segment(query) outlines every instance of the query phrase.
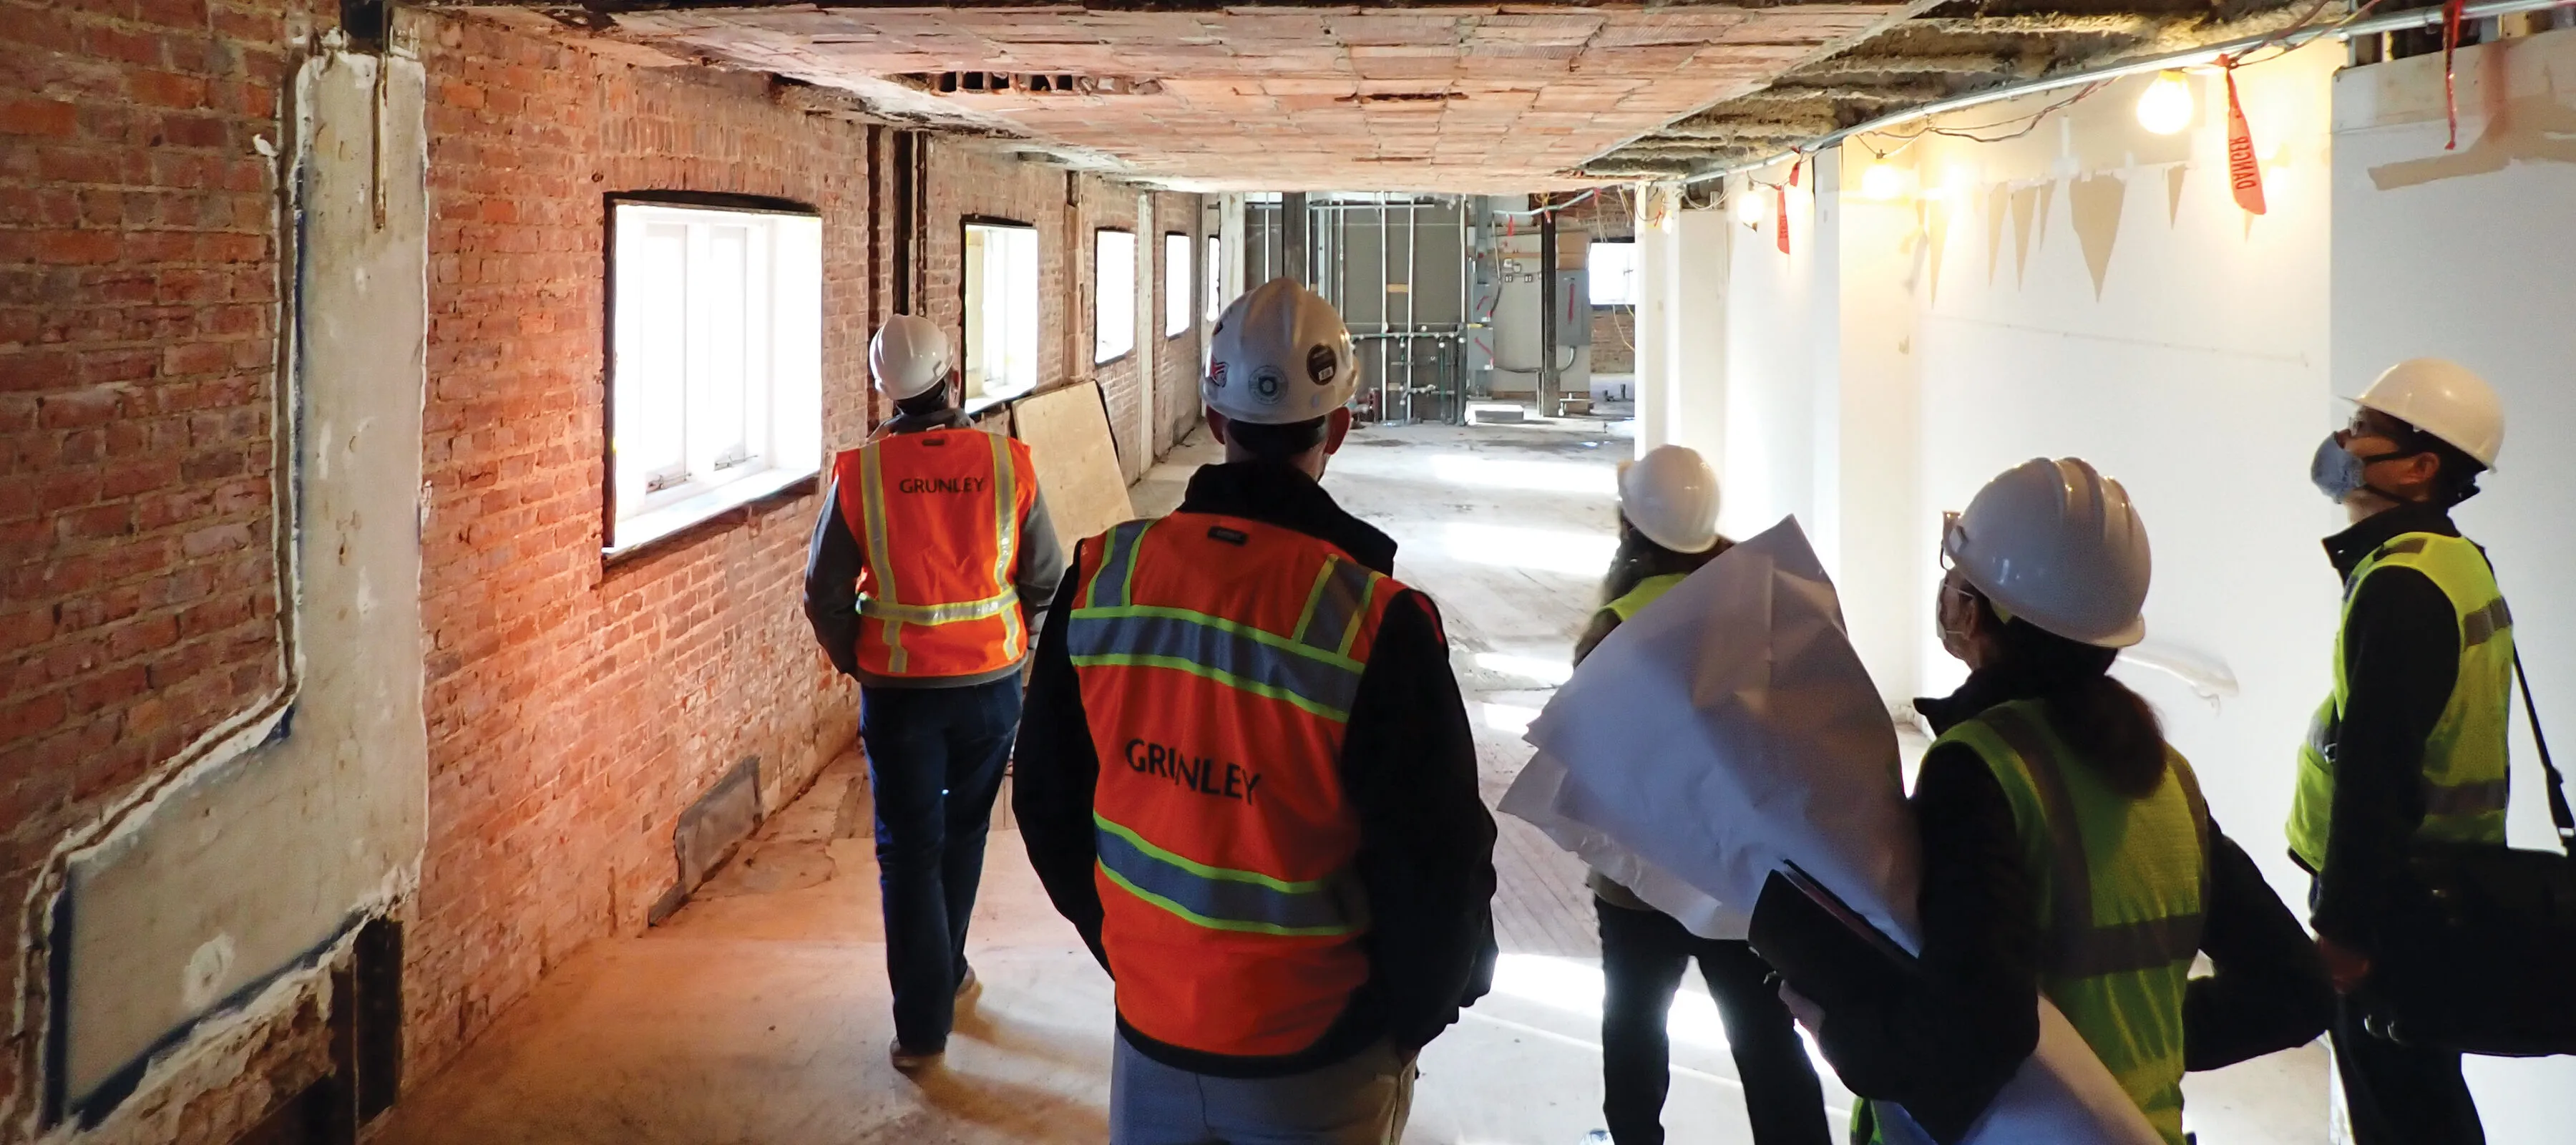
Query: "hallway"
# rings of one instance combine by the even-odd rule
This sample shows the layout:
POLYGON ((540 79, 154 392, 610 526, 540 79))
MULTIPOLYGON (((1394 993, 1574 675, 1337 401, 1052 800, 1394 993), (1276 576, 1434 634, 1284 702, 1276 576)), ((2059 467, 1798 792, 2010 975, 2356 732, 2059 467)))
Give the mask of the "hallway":
MULTIPOLYGON (((604 1145, 1094 1142, 1104 1139, 1112 1012, 1109 984, 1047 901, 1012 831, 995 832, 969 949, 984 990, 960 1021, 944 1067, 906 1078, 885 1061, 890 1037, 864 768, 854 751, 842 755, 668 920, 639 937, 605 939, 580 950, 444 1074, 406 1099, 386 1125, 383 1145, 589 1143, 604 1145)), ((1632 423, 1573 419, 1527 426, 1367 428, 1353 435, 1325 480, 1340 502, 1399 539, 1398 576, 1439 600, 1477 735, 1486 800, 1497 799, 1529 755, 1518 732, 1559 681, 1611 550, 1615 467, 1632 423)), ((1407 1142, 1423 1145, 1570 1145, 1599 1123, 1598 946, 1581 864, 1521 820, 1498 815, 1496 928, 1503 953, 1495 990, 1425 1052, 1407 1142)), ((2207 1145, 2314 1145, 2325 1058, 2313 1047, 2192 1080, 2192 1120, 2207 1145)), ((1746 1143, 1741 1093, 1714 1008, 1694 974, 1674 1010, 1674 1083, 1665 1120, 1682 1142, 1746 1143)), ((1140 515, 1176 506, 1190 470, 1221 455, 1199 430, 1135 487, 1140 515)), ((1830 1118, 1841 1124, 1852 1097, 1825 1073, 1830 1118)))
MULTIPOLYGON (((445 1074, 403 1101, 380 1139, 390 1145, 437 1142, 764 1143, 1095 1141, 1103 1139, 1111 1018, 1109 984, 1046 901, 1012 832, 995 833, 970 947, 984 990, 941 1067, 910 1080, 893 1071, 863 767, 854 753, 841 756, 666 923, 637 938, 601 940, 574 955, 445 1074)), ((1625 424, 1581 421, 1533 427, 1363 429, 1336 459, 1326 484, 1345 505, 1399 538, 1398 575, 1440 600, 1478 737, 1487 800, 1498 797, 1528 753, 1517 732, 1560 676, 1609 554, 1613 463, 1626 452, 1625 424)), ((1499 818, 1497 930, 1505 953, 1495 992, 1425 1053, 1409 1142, 1570 1143, 1598 1124, 1597 946, 1580 864, 1517 819, 1499 818)), ((1676 1007, 1675 1083, 1667 1120, 1713 1141, 1743 1141, 1741 1101, 1713 1008, 1696 984, 1676 1007)), ((1192 468, 1218 454, 1199 431, 1137 485, 1138 512, 1168 511, 1192 468)))
MULTIPOLYGON (((2437 357, 2494 389, 2515 443, 2454 524, 2491 556, 2533 713, 2505 718, 2508 844, 2555 846, 2529 723, 2576 719, 2576 451, 2575 326, 2576 204, 2576 0, 2342 0, 1428 0, 1337 4, 1298 0, 0 0, 0 903, 0 1145, 358 1145, 359 1141, 784 1143, 1102 1139, 1110 989, 1041 895, 1004 815, 972 948, 987 988, 943 1072, 893 1073, 857 694, 799 602, 839 463, 891 423, 871 338, 913 328, 959 413, 1024 447, 1061 540, 1170 508, 1208 457, 1201 406, 1225 306, 1266 282, 1294 281, 1329 302, 1352 351, 1329 375, 1358 425, 1327 486, 1402 543, 1396 571, 1440 605, 1489 803, 1517 776, 1613 548, 1613 466, 1666 445, 1697 451, 1723 491, 1716 529, 1742 538, 1794 517, 1837 586, 1845 634, 1895 724, 1964 678, 1935 625, 1942 514, 2029 457, 2080 457, 2123 484, 2154 537, 2142 639, 2116 662, 2277 896, 2304 920, 2310 879, 2283 846, 2311 718, 2335 684, 2343 583, 2317 542, 2354 524, 2310 460, 2384 369, 2437 357)), ((1598 937, 1579 864, 1524 823, 1500 821, 1497 989, 1428 1050, 1410 1139, 1442 1145, 1560 1145, 1599 1125, 1598 937)), ((2325 1050, 2314 1044, 2186 1082, 2202 1145, 2321 1145, 2331 1134, 2325 1050)), ((1742 1101, 1712 1006, 1694 985, 1675 1013, 1674 1141, 1742 1142, 1742 1101)), ((2576 1120, 2576 1055, 2465 1063, 2490 1141, 2554 1144, 2576 1120)))

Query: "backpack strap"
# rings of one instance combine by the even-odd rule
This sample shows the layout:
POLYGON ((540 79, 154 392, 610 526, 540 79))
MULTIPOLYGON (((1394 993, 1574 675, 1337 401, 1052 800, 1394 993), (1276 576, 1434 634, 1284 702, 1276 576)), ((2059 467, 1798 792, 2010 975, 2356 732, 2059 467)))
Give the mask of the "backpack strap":
POLYGON ((2514 654, 2514 666, 2537 751, 2545 775, 2549 808, 2562 850, 2576 858, 2576 813, 2572 813, 2564 789, 2565 783, 2563 775, 2555 765, 2546 743, 2532 690, 2517 647, 2514 654))

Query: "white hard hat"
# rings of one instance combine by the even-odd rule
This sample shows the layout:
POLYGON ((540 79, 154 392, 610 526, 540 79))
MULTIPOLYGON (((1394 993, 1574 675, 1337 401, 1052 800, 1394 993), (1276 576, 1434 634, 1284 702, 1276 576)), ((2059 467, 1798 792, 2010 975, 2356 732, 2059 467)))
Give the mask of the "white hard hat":
POLYGON ((1357 390, 1358 370, 1347 328, 1331 304, 1293 280, 1278 277, 1244 294, 1227 307, 1213 331, 1209 368, 1200 385, 1203 403, 1226 417, 1252 424, 1291 424, 1312 420, 1346 404, 1357 390))
POLYGON ((1719 477, 1699 453, 1686 447, 1668 444, 1655 447, 1621 469, 1618 483, 1622 513, 1639 532, 1662 547, 1683 553, 1702 553, 1717 543, 1716 523, 1720 502, 1719 477))
POLYGON ((948 339, 938 325, 925 318, 913 315, 897 314, 887 320, 874 336, 869 347, 869 367, 878 389, 888 397, 900 401, 920 395, 946 380, 950 363, 948 339))
POLYGON ((2145 628, 2141 610, 2149 588, 2151 561, 2147 534, 2124 488, 2078 458, 2032 459, 1990 480, 1946 529, 1941 550, 1963 577, 2003 612, 2064 638, 2102 647, 2127 647, 2142 640, 2145 628))
POLYGON ((2455 447, 2490 469, 2495 465, 2504 438, 2505 421, 2500 401, 2491 386, 2475 373, 2457 363, 2437 358, 2418 358, 2400 362, 2382 373, 2356 400, 2358 404, 2400 420, 2455 447))

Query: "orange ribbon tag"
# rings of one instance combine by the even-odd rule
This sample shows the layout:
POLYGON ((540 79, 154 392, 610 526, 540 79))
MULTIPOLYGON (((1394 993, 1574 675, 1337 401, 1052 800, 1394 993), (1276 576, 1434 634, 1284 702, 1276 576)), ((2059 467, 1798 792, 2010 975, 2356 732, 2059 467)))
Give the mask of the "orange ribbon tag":
POLYGON ((2444 150, 2457 150, 2458 116, 2454 69, 2454 55, 2460 36, 2465 0, 2449 0, 2446 9, 2443 44, 2444 85, 2449 134, 2444 150))
POLYGON ((2233 62, 2228 60, 2226 78, 2228 102, 2228 162, 2230 182, 2234 197, 2240 207, 2251 214, 2263 215, 2267 209, 2260 168, 2233 78, 2233 62))
POLYGON ((1775 225, 1778 251, 1785 255, 1791 253, 1786 194, 1786 187, 1775 187, 1776 220, 1775 225))

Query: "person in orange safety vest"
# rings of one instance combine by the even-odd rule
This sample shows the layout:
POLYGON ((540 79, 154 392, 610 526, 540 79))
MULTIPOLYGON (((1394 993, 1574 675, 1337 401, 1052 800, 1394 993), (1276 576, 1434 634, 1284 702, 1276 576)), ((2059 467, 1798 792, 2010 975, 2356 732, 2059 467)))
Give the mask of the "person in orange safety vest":
POLYGON ((976 429, 955 405, 946 335, 926 318, 897 314, 871 340, 870 372, 898 410, 863 447, 839 454, 809 552, 804 605, 819 642, 836 667, 859 681, 896 1033, 891 1056, 898 1069, 920 1069, 943 1053, 956 1007, 977 985, 964 953, 991 813, 1021 712, 1020 669, 1030 648, 1032 622, 1052 600, 1065 563, 1023 443, 976 429))
POLYGON ((1075 567, 1040 640, 1014 778, 1014 811, 1041 882, 1114 979, 1119 1038, 1113 1066, 1110 1141, 1123 1145, 1226 1141, 1380 1143, 1400 1138, 1410 1102, 1415 1054, 1486 990, 1492 971, 1493 823, 1478 794, 1474 743, 1433 602, 1390 576, 1396 543, 1338 507, 1317 480, 1350 428, 1355 369, 1348 333, 1328 302, 1282 278, 1238 298, 1217 324, 1201 398, 1228 461, 1198 470, 1177 513, 1118 526, 1077 546, 1075 567))

